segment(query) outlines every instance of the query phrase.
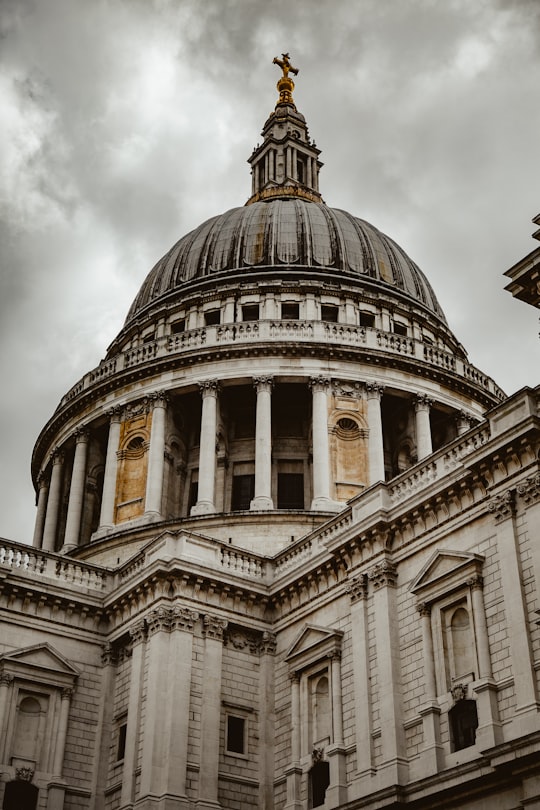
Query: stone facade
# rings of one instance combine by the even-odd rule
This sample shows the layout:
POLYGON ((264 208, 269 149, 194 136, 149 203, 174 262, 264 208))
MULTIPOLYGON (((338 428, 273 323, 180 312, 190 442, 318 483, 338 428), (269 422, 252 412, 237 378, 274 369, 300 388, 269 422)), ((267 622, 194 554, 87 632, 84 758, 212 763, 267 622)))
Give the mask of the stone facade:
POLYGON ((293 100, 286 55, 276 111, 265 124, 263 146, 254 151, 252 196, 246 208, 229 212, 208 238, 206 223, 155 267, 104 361, 70 390, 38 439, 32 460, 38 505, 33 547, 0 540, 0 798, 4 810, 246 810, 412 807, 540 807, 540 635, 538 612, 540 505, 540 387, 505 397, 492 380, 469 364, 421 272, 392 241, 363 222, 338 216, 320 202, 318 154, 293 100), (265 224, 264 250, 276 258, 272 266, 258 266, 252 226, 263 210, 275 212, 273 237, 265 224), (334 235, 334 257, 365 256, 365 273, 313 260, 326 251, 325 233, 334 235), (217 279, 207 278, 206 265, 174 287, 203 243, 217 279), (243 250, 253 258, 248 267, 226 266, 243 250), (295 238, 307 258, 301 267, 294 263, 295 238), (242 248, 230 248, 243 232, 242 248))

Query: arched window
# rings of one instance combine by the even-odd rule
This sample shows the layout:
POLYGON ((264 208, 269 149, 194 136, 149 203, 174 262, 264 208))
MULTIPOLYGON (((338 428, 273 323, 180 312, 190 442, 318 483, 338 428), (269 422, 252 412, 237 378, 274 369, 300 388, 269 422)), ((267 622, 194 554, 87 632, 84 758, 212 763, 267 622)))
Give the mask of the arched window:
POLYGON ((324 675, 316 682, 313 694, 313 710, 314 744, 330 739, 331 735, 331 719, 329 695, 329 683, 327 675, 324 675))
POLYGON ((38 789, 35 785, 23 780, 17 780, 6 784, 2 808, 4 810, 33 810, 37 807, 38 789))
POLYGON ((452 644, 453 670, 453 677, 458 678, 474 671, 474 664, 472 652, 472 643, 469 613, 463 606, 459 606, 452 615, 450 623, 450 632, 452 644))
POLYGON ((16 730, 13 748, 14 756, 24 760, 37 760, 37 750, 39 738, 40 719, 42 707, 38 699, 32 696, 25 696, 20 702, 17 708, 17 717, 16 730))

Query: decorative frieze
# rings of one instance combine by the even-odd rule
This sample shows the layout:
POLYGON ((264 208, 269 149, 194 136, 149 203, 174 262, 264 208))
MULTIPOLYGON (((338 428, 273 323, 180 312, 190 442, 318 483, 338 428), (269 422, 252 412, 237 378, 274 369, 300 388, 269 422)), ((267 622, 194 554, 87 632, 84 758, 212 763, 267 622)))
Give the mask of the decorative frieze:
POLYGON ((374 589, 377 590, 383 587, 395 587, 397 579, 397 568, 390 560, 384 559, 368 570, 367 575, 369 580, 373 585, 374 589))
POLYGON ((224 636, 224 632, 227 626, 228 622, 220 617, 209 614, 205 614, 203 618, 203 633, 206 638, 219 640, 222 641, 224 636))
POLYGON ((510 489, 497 495, 492 497, 488 504, 488 511, 494 515, 496 522, 500 522, 509 518, 512 517, 515 511, 515 491, 510 489))
POLYGON ((527 506, 534 504, 540 499, 540 473, 536 473, 536 474, 524 480, 517 485, 517 493, 527 506))

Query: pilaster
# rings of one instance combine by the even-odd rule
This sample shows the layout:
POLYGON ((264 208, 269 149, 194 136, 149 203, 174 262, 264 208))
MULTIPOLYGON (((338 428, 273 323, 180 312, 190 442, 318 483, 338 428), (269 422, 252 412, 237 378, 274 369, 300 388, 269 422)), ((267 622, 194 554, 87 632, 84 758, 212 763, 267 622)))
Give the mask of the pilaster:
POLYGON ((137 764, 137 757, 140 729, 140 714, 142 699, 145 642, 146 638, 146 626, 144 620, 140 620, 128 629, 131 642, 131 668, 129 688, 126 737, 120 806, 121 810, 128 810, 132 808, 135 795, 135 776, 137 764))
POLYGON ((424 685, 425 703, 419 708, 419 713, 422 718, 424 744, 421 754, 423 763, 423 771, 425 775, 437 773, 443 767, 444 755, 440 737, 440 718, 441 710, 436 699, 436 685, 433 642, 431 623, 431 607, 425 603, 420 603, 417 607, 420 617, 422 632, 424 672, 424 685))
POLYGON ((363 574, 350 579, 347 588, 351 601, 351 637, 352 648, 355 718, 357 772, 359 777, 370 777, 374 775, 372 742, 372 725, 370 675, 369 668, 369 646, 367 616, 367 581, 363 574))

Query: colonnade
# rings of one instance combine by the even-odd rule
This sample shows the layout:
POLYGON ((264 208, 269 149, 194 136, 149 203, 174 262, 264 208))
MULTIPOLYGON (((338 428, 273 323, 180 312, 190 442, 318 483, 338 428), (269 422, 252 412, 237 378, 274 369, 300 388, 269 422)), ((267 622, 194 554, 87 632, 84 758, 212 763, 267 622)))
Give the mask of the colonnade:
MULTIPOLYGON (((312 492, 311 511, 334 511, 343 507, 332 498, 331 464, 329 440, 328 401, 332 381, 322 375, 308 379, 312 397, 312 492)), ((202 400, 197 501, 191 509, 192 516, 216 513, 216 437, 218 429, 220 384, 216 379, 198 383, 202 400)), ((256 398, 254 495, 249 508, 254 511, 271 510, 275 508, 272 490, 272 393, 275 380, 270 376, 253 377, 256 398)), ((151 520, 161 518, 166 441, 168 396, 162 391, 145 397, 152 411, 151 428, 148 445, 146 487, 143 513, 151 520)), ((34 545, 53 552, 56 547, 62 495, 65 455, 63 448, 56 448, 50 456, 50 476, 40 475, 37 513, 34 536, 34 545)), ((86 472, 90 431, 85 427, 75 431, 72 438, 75 442, 62 551, 67 552, 78 546, 86 483, 86 472)), ((99 529, 105 531, 114 526, 121 431, 123 415, 120 406, 108 411, 109 425, 99 523, 99 529)), ((385 388, 377 383, 368 383, 364 386, 367 409, 368 437, 368 486, 385 479, 385 460, 381 403, 385 388)), ((432 443, 430 421, 431 400, 422 394, 413 399, 416 427, 417 458, 421 460, 432 453, 432 443)), ((470 422, 465 414, 460 414, 457 423, 458 435, 468 429, 470 422)))

